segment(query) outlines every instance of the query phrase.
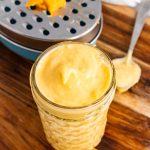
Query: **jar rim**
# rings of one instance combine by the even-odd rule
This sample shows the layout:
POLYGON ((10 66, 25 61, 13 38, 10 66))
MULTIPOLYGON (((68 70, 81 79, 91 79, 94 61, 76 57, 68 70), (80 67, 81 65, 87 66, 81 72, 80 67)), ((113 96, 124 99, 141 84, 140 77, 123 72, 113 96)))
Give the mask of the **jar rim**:
POLYGON ((67 41, 63 41, 65 42, 61 42, 52 46, 51 46, 44 51, 36 60, 33 65, 30 72, 30 84, 31 88, 33 87, 41 98, 51 105, 56 106, 54 107, 65 109, 72 110, 72 109, 74 110, 88 108, 93 106, 99 103, 103 103, 104 101, 106 96, 108 95, 112 88, 114 88, 116 84, 115 77, 115 69, 113 64, 111 60, 104 50, 102 50, 97 47, 92 45, 92 44, 81 42, 67 41), (82 106, 72 107, 74 106, 66 106, 60 105, 51 101, 41 93, 41 92, 37 85, 35 77, 36 68, 40 60, 42 59, 44 55, 50 51, 52 52, 54 48, 55 48, 62 45, 67 44, 71 44, 69 43, 78 44, 87 45, 91 47, 94 47, 99 50, 105 55, 107 59, 110 64, 110 66, 112 70, 112 75, 110 84, 108 88, 103 95, 92 103, 88 105, 82 106))

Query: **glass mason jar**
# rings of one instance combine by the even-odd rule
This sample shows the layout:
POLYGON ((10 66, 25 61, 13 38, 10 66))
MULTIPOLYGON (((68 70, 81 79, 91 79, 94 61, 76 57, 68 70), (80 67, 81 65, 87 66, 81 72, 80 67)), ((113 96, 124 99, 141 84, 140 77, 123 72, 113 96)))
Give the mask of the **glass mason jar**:
MULTIPOLYGON (((98 145, 104 133, 107 119, 107 113, 110 105, 114 96, 115 90, 115 73, 113 65, 111 61, 107 55, 102 51, 100 50, 104 55, 105 59, 110 66, 111 68, 112 76, 111 83, 108 89, 102 97, 93 103, 87 106, 81 107, 74 107, 62 106, 55 103, 45 97, 42 94, 37 86, 35 78, 35 73, 38 63, 43 57, 46 54, 53 50, 53 48, 62 44, 71 43, 69 42, 64 42, 53 46, 49 48, 43 53, 40 56, 36 61, 33 66, 31 70, 30 77, 30 83, 33 97, 37 105, 40 116, 43 126, 46 137, 49 143, 57 150, 91 150, 98 145)), ((83 44, 85 43, 81 43, 79 44, 83 44)), ((89 44, 89 46, 93 46, 91 45, 89 44)))

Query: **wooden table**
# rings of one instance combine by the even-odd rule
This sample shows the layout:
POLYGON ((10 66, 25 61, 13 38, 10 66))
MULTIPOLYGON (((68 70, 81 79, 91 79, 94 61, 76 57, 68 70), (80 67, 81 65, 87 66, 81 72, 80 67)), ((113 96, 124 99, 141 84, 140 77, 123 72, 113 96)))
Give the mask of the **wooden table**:
MULTIPOLYGON (((32 97, 29 84, 29 74, 32 62, 24 59, 11 52, 0 43, 0 150, 52 150, 51 146, 48 144, 44 135, 37 109, 32 97)), ((108 121, 105 134, 101 142, 98 147, 99 150, 150 150, 150 23, 148 19, 136 48, 135 56, 136 56, 135 60, 139 63, 142 69, 142 76, 139 83, 132 88, 127 92, 123 94, 116 93, 114 100, 111 105, 108 115, 108 121)), ((123 56, 127 49, 133 25, 135 12, 131 9, 107 5, 103 5, 104 21, 104 31, 96 44, 101 48, 107 51, 112 58, 123 56)))

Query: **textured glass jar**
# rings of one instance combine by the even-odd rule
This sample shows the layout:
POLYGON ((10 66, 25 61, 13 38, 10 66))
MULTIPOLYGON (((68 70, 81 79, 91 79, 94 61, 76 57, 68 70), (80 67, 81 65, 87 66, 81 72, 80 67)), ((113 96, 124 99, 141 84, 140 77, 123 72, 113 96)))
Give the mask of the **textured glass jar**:
MULTIPOLYGON (((52 50, 57 46, 61 44, 71 43, 69 42, 64 42, 53 46, 49 48, 37 59, 32 68, 30 75, 30 83, 33 97, 37 105, 40 116, 47 139, 50 144, 57 150, 91 150, 98 145, 99 141, 100 142, 105 130, 105 127, 107 119, 107 114, 110 104, 111 103, 114 96, 115 90, 115 73, 114 68, 110 60, 107 55, 103 52, 105 58, 111 67, 112 77, 110 86, 104 95, 99 99, 90 105, 82 107, 67 107, 56 104, 51 101, 42 95, 42 94, 37 86, 35 79, 35 73, 38 63, 44 55, 52 50)), ((89 46, 93 46, 91 45, 89 44, 89 46)))

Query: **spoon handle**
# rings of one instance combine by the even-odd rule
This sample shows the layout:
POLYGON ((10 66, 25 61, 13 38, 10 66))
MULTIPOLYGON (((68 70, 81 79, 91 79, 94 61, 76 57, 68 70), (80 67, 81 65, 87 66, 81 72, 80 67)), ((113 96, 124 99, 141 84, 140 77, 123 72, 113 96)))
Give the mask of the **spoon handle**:
POLYGON ((127 62, 131 61, 133 52, 134 49, 140 34, 144 25, 145 20, 147 16, 147 11, 148 13, 147 6, 146 8, 144 4, 138 4, 142 6, 138 7, 136 19, 132 35, 128 51, 127 58, 127 62))

